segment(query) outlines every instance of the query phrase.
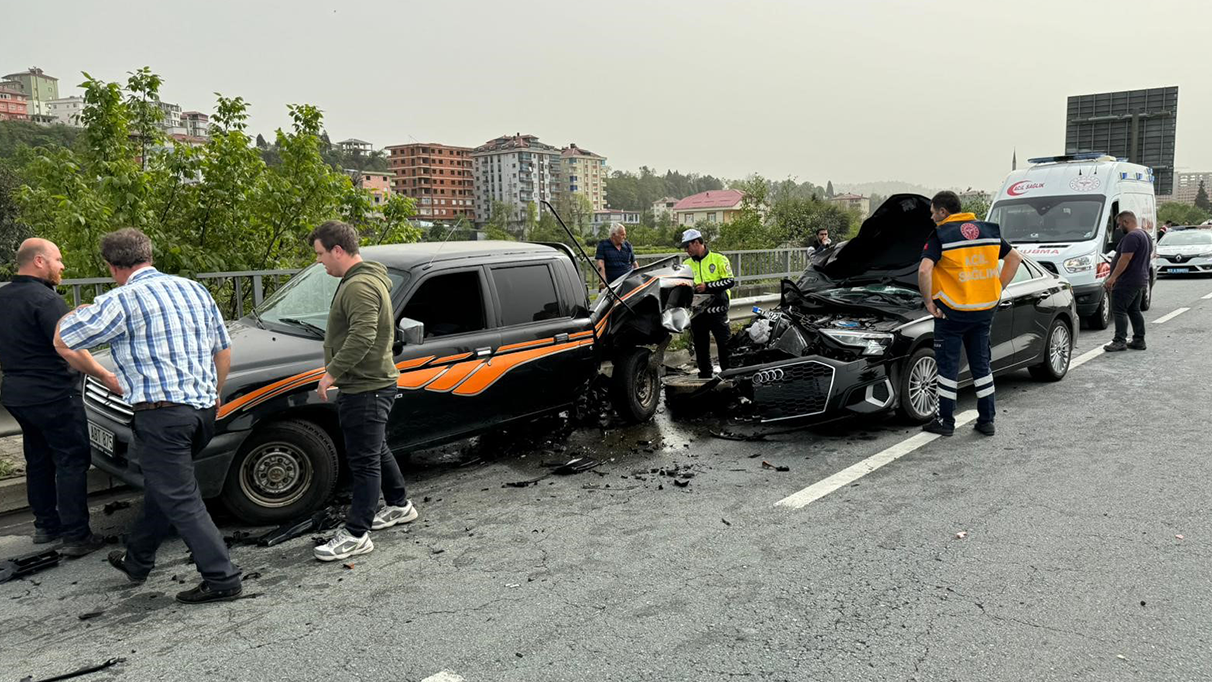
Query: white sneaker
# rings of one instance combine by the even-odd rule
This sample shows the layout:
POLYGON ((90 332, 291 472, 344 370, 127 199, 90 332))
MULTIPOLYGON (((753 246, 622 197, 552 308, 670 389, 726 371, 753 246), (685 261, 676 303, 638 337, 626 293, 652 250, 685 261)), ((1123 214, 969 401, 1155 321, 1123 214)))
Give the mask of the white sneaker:
POLYGON ((399 524, 408 523, 418 518, 418 513, 411 501, 407 501, 405 505, 401 507, 388 505, 384 507, 375 514, 371 527, 374 530, 382 530, 399 524))
POLYGON ((314 557, 321 561, 332 561, 344 559, 357 555, 366 554, 373 551, 374 547, 368 532, 360 537, 350 534, 346 528, 340 528, 331 540, 314 548, 314 557))

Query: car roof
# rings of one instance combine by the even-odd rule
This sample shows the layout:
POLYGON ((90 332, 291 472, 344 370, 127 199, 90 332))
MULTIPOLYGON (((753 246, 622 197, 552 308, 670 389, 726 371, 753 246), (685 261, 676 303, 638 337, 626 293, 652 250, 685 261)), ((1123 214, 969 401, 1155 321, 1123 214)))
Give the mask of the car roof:
POLYGON ((368 260, 379 262, 388 267, 406 270, 418 265, 463 260, 498 260, 519 257, 560 254, 559 250, 551 246, 522 242, 484 240, 477 241, 426 242, 420 243, 380 245, 361 248, 361 253, 368 260))

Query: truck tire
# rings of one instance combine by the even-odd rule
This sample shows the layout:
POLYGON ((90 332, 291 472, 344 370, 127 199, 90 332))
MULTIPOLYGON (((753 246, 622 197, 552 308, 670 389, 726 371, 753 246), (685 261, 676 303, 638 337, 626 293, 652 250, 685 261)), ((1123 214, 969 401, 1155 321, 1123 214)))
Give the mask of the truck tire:
POLYGON ((938 369, 933 348, 928 345, 917 349, 903 365, 898 384, 898 405, 897 412, 900 417, 913 424, 923 424, 933 419, 937 411, 937 383, 938 369))
POLYGON ((230 466, 220 499, 226 508, 242 521, 257 525, 278 524, 314 511, 328 501, 336 485, 339 465, 336 447, 328 433, 314 423, 300 420, 288 420, 266 424, 248 437, 230 466))
POLYGON ((642 347, 630 349, 619 354, 614 360, 611 387, 611 399, 617 413, 627 422, 636 423, 647 421, 655 414, 659 401, 661 390, 661 383, 657 368, 653 367, 651 361, 651 350, 642 347))
POLYGON ((1109 293, 1103 292, 1098 308, 1089 316, 1086 319, 1087 326, 1091 329, 1096 330, 1104 330, 1110 325, 1111 317, 1111 306, 1109 293))

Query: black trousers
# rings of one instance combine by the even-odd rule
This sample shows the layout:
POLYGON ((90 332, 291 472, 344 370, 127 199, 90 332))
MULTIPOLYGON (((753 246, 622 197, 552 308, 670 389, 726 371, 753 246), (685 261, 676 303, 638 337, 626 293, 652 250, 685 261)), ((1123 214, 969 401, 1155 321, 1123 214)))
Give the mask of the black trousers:
POLYGON ((232 564, 225 542, 203 503, 194 473, 193 457, 205 447, 214 434, 216 408, 198 409, 187 406, 172 406, 136 412, 133 421, 134 447, 144 476, 144 502, 141 514, 128 536, 126 564, 134 576, 145 576, 154 566, 157 549, 173 528, 191 551, 197 569, 211 588, 217 590, 230 589, 241 585, 241 572, 232 564))
POLYGON ((714 336, 716 343, 721 370, 729 369, 728 343, 731 335, 729 323, 728 312, 718 313, 701 314, 691 319, 691 331, 700 376, 708 377, 714 374, 710 355, 710 337, 714 336))
POLYGON ((1129 287, 1120 285, 1113 288, 1111 292, 1111 300, 1114 319, 1114 331, 1113 342, 1124 343, 1127 339, 1129 320, 1131 323, 1133 341, 1143 342, 1145 337, 1146 325, 1141 309, 1145 287, 1129 287))
POLYGON ((91 450, 88 438, 86 418, 81 395, 75 394, 48 403, 30 406, 7 406, 8 410, 22 429, 24 454, 26 462, 27 498, 34 515, 36 528, 59 535, 68 540, 83 539, 91 534, 87 498, 87 472, 90 466, 91 450))
POLYGON ((351 472, 351 505, 347 515, 346 528, 352 535, 361 536, 369 530, 378 507, 380 490, 388 506, 404 506, 407 502, 405 483, 398 464, 386 442, 386 428, 388 419, 398 392, 394 386, 386 389, 351 394, 341 393, 338 399, 338 413, 345 444, 346 460, 351 472))

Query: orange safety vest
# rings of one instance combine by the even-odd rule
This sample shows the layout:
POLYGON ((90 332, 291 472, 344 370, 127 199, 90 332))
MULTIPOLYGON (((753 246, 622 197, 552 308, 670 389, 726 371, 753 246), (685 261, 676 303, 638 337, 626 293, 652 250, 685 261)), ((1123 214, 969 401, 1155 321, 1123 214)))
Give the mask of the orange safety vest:
POLYGON ((950 216, 936 227, 943 255, 932 270, 932 297, 950 309, 957 311, 980 311, 994 308, 1000 302, 1002 290, 1000 279, 999 256, 1002 241, 999 226, 993 223, 978 221, 973 213, 958 213, 950 216))

